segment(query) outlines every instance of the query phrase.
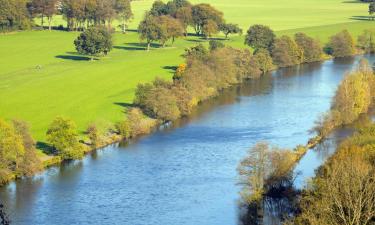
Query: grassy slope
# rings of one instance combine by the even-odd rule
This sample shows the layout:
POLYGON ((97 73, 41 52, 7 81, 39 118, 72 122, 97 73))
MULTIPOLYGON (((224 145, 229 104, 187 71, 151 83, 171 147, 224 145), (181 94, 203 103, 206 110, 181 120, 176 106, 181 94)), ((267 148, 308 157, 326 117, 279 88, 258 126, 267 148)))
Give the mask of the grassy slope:
MULTIPOLYGON (((154 76, 168 77, 172 75, 170 69, 163 67, 174 66, 183 61, 180 55, 185 47, 196 44, 197 39, 179 40, 173 47, 145 52, 138 44, 138 36, 134 33, 115 35, 115 47, 108 57, 93 62, 87 61, 74 54, 74 47, 72 42, 79 33, 38 31, 0 35, 0 115, 6 119, 19 118, 30 122, 32 126, 32 131, 36 139, 44 141, 44 134, 49 123, 57 115, 64 115, 74 119, 82 132, 90 121, 100 120, 109 121, 118 121, 123 117, 123 107, 120 103, 131 103, 135 86, 138 82, 150 81, 154 76)), ((351 16, 366 16, 367 5, 358 3, 344 3, 340 0, 269 0, 266 5, 263 0, 200 0, 200 2, 208 2, 223 10, 228 21, 238 23, 244 28, 255 23, 268 24, 280 34, 292 34, 298 31, 303 31, 324 41, 333 33, 346 27, 356 35, 366 28, 373 27, 375 23, 364 21, 360 22, 350 19, 351 16)), ((135 1, 133 5, 135 17, 129 28, 135 28, 145 10, 149 8, 153 1, 135 1)), ((238 47, 243 47, 243 37, 233 37, 229 44, 238 47)), ((54 24, 59 24, 63 22, 58 17, 54 24)))

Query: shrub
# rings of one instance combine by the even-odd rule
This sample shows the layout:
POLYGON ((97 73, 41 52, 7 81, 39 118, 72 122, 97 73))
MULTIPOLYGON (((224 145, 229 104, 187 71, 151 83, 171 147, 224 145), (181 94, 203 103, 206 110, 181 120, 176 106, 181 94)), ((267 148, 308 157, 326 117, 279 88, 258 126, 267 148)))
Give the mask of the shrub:
POLYGON ((302 61, 307 63, 319 61, 322 59, 323 51, 323 49, 319 41, 315 40, 312 38, 303 33, 298 33, 296 34, 295 35, 295 41, 300 48, 301 48, 303 52, 303 56, 302 61))
POLYGON ((358 47, 364 51, 366 53, 374 53, 375 51, 375 30, 365 30, 358 38, 358 47))
POLYGON ((260 69, 262 73, 265 73, 273 69, 274 67, 272 58, 267 50, 263 49, 260 49, 255 53, 254 58, 257 64, 259 69, 260 69))
POLYGON ((271 52, 276 36, 272 30, 268 27, 263 25, 253 25, 248 29, 247 34, 245 38, 245 44, 249 45, 251 47, 256 51, 260 49, 266 49, 270 52, 271 52))
POLYGON ((147 134, 151 132, 152 128, 156 125, 156 121, 150 118, 147 118, 142 112, 139 108, 132 108, 128 113, 128 119, 131 132, 131 137, 135 137, 142 134, 147 134))
POLYGON ((329 42, 327 47, 325 48, 329 51, 327 53, 331 54, 335 57, 341 57, 352 56, 355 52, 354 40, 350 34, 347 30, 343 30, 330 38, 330 42, 329 42))
POLYGON ((302 52, 301 48, 297 45, 295 41, 288 36, 285 35, 281 37, 276 39, 274 47, 272 52, 272 56, 274 63, 280 67, 286 67, 298 64, 302 62, 302 52))
POLYGON ((63 159, 81 159, 83 156, 83 147, 78 140, 78 136, 75 123, 73 121, 60 116, 57 116, 50 125, 47 131, 47 141, 57 152, 63 159))
POLYGON ((74 42, 77 51, 81 54, 88 55, 92 57, 97 56, 101 54, 107 55, 107 53, 111 51, 113 43, 112 42, 112 35, 110 31, 106 27, 102 26, 93 26, 95 27, 90 27, 80 34, 76 40, 74 42))
POLYGON ((126 139, 130 137, 131 133, 131 129, 129 120, 127 119, 124 120, 116 123, 115 126, 117 133, 122 136, 122 137, 126 139))

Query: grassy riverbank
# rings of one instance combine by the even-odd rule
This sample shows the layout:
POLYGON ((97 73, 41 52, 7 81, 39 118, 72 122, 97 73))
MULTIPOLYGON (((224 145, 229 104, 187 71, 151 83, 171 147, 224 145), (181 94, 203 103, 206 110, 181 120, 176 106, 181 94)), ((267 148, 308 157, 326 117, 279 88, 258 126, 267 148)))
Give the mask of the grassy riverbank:
MULTIPOLYGON (((82 57, 75 54, 73 42, 78 33, 74 32, 42 31, 32 31, 28 32, 17 32, 0 36, 0 53, 3 57, 0 64, 0 116, 6 119, 17 118, 30 122, 33 137, 39 141, 45 141, 45 134, 48 124, 58 115, 62 115, 72 118, 77 124, 79 129, 82 133, 89 123, 95 121, 114 122, 124 119, 124 107, 132 102, 136 85, 140 82, 150 81, 156 76, 167 78, 172 76, 173 68, 184 60, 180 57, 186 47, 192 46, 205 41, 195 37, 177 40, 175 44, 166 48, 155 48, 150 52, 144 52, 144 45, 139 45, 138 35, 134 31, 124 35, 117 33, 115 37, 115 48, 108 56, 100 60, 91 62, 82 57)), ((364 29, 372 26, 374 22, 353 20, 352 16, 367 16, 367 4, 357 4, 347 3, 337 0, 324 1, 312 0, 302 2, 297 0, 289 1, 274 1, 264 4, 259 0, 250 1, 238 0, 231 2, 221 0, 219 1, 203 1, 212 4, 224 12, 228 22, 237 23, 245 29, 251 24, 260 23, 269 25, 280 34, 293 34, 298 31, 302 31, 325 42, 329 36, 344 28, 348 29, 353 35, 357 35, 364 29)), ((150 7, 152 1, 134 1, 133 6, 135 17, 130 25, 132 29, 136 28, 139 21, 142 17, 144 11, 150 7)), ((225 41, 227 45, 244 48, 243 37, 235 36, 229 41, 225 41)), ((61 18, 54 21, 56 25, 64 22, 61 18)))

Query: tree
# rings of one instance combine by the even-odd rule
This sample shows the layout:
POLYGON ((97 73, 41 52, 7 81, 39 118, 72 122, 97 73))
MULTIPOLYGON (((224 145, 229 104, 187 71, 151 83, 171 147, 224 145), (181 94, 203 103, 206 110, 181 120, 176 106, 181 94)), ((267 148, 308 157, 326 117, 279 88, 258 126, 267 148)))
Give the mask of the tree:
POLYGON ((320 41, 315 40, 312 38, 303 33, 296 33, 294 39, 298 46, 302 49, 303 53, 303 57, 302 62, 306 62, 307 63, 319 61, 322 59, 323 51, 323 49, 319 42, 320 41))
POLYGON ((25 151, 22 140, 21 136, 17 134, 13 126, 0 118, 0 183, 3 183, 7 181, 9 177, 9 175, 18 170, 19 165, 21 160, 20 159, 25 153, 25 151))
POLYGON ((0 0, 0 30, 3 31, 7 31, 17 29, 26 29, 30 28, 31 23, 30 18, 30 16, 27 9, 27 4, 28 0, 0 0))
POLYGON ((47 137, 47 141, 57 152, 63 159, 81 159, 83 156, 83 149, 81 145, 78 140, 78 136, 75 123, 73 121, 60 116, 57 116, 50 125, 46 133, 47 137))
POLYGON ((201 31, 202 33, 206 38, 207 40, 210 37, 212 37, 212 35, 218 33, 219 29, 218 31, 218 26, 216 22, 210 19, 206 21, 203 26, 201 31))
POLYGON ((295 41, 288 36, 284 35, 279 38, 276 39, 272 52, 272 57, 275 64, 281 67, 286 67, 298 64, 302 62, 302 59, 303 53, 301 49, 295 42, 295 41))
POLYGON ((110 51, 111 51, 113 43, 112 42, 112 35, 110 31, 106 28, 102 26, 94 26, 96 27, 91 27, 86 30, 80 34, 76 40, 74 42, 77 51, 81 54, 92 56, 91 57, 92 60, 94 56, 98 56, 100 54, 104 53, 105 56, 110 51))
POLYGON ((223 14, 223 13, 219 11, 210 5, 209 4, 205 4, 201 3, 203 4, 198 4, 193 6, 192 9, 192 16, 194 28, 195 30, 197 35, 202 34, 203 34, 203 27, 208 24, 209 24, 210 30, 213 26, 212 23, 215 23, 217 28, 220 24, 224 23, 223 14), (209 19, 212 22, 208 22, 209 19))
POLYGON ((375 173, 374 168, 369 161, 367 155, 370 154, 357 146, 347 146, 349 147, 340 148, 330 161, 323 166, 318 172, 312 183, 312 188, 305 193, 301 201, 301 213, 293 223, 299 225, 307 224, 312 225, 328 224, 337 225, 361 225, 372 224, 375 218, 375 173))
POLYGON ((19 158, 19 162, 18 171, 16 171, 17 175, 22 176, 30 176, 42 170, 42 163, 37 154, 36 145, 34 140, 31 135, 29 131, 29 127, 27 123, 23 121, 17 120, 13 120, 12 123, 13 126, 16 134, 22 139, 22 143, 24 148, 24 154, 20 155, 19 158))
POLYGON ((219 26, 220 31, 221 31, 225 34, 225 38, 228 39, 228 35, 231 34, 242 34, 242 30, 237 24, 225 23, 219 26))
POLYGON ((175 16, 183 25, 184 29, 184 33, 186 37, 187 35, 187 27, 192 24, 193 24, 192 11, 191 7, 189 6, 185 6, 187 7, 182 7, 178 9, 177 10, 175 16))
POLYGON ((121 21, 122 34, 126 32, 126 24, 129 20, 133 18, 133 15, 131 7, 131 0, 116 0, 116 6, 115 4, 116 13, 119 18, 121 21))
POLYGON ((374 17, 372 16, 375 12, 375 2, 371 2, 369 5, 369 11, 368 9, 369 14, 372 18, 373 21, 374 19, 374 17))
POLYGON ((30 8, 31 13, 34 14, 38 14, 41 18, 41 24, 43 27, 44 23, 44 17, 47 17, 49 30, 51 30, 51 25, 53 17, 57 12, 57 6, 58 0, 32 0, 30 8))
POLYGON ((355 52, 354 40, 353 39, 351 35, 347 30, 343 30, 330 38, 330 42, 328 44, 329 53, 330 53, 335 57, 343 57, 352 56, 355 52))
POLYGON ((257 62, 258 66, 262 72, 263 74, 269 71, 273 68, 274 68, 273 62, 272 58, 269 53, 266 49, 260 49, 255 53, 254 57, 256 62, 257 62))
POLYGON ((153 17, 154 16, 168 15, 167 5, 162 1, 160 0, 158 0, 154 2, 150 11, 150 13, 153 17))
POLYGON ((362 34, 358 37, 358 47, 364 51, 366 53, 374 53, 375 51, 375 30, 364 30, 362 34))
POLYGON ((176 38, 183 36, 184 32, 184 29, 179 20, 176 19, 169 16, 159 16, 161 17, 157 17, 158 22, 160 26, 162 26, 161 30, 165 32, 165 33, 166 34, 161 36, 165 38, 161 40, 163 46, 166 44, 164 43, 170 39, 172 39, 172 46, 176 38))
POLYGON ((248 29, 247 34, 245 38, 245 44, 249 45, 251 47, 256 51, 260 49, 267 49, 270 53, 272 50, 273 46, 276 36, 272 30, 268 27, 263 25, 253 25, 248 29))
POLYGON ((146 40, 147 46, 147 51, 151 50, 150 49, 151 44, 153 41, 162 40, 166 40, 167 38, 167 32, 166 27, 161 25, 158 20, 157 17, 155 17, 147 13, 146 14, 144 20, 139 24, 138 31, 141 40, 146 40))
POLYGON ((213 51, 220 48, 224 48, 225 46, 222 42, 215 40, 210 40, 209 43, 209 50, 212 51, 213 51))

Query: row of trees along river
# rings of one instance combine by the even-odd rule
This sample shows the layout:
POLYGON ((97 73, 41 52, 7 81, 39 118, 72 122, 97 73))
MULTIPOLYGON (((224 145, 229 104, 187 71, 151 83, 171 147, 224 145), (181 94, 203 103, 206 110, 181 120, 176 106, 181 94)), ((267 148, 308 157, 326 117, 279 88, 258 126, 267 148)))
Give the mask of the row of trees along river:
MULTIPOLYGON (((287 68, 276 71, 257 80, 252 80, 225 90, 223 94, 194 109, 191 115, 146 137, 97 151, 82 161, 75 161, 51 168, 44 173, 34 178, 19 180, 2 188, 0 194, 10 218, 17 224, 63 224, 68 223, 75 224, 84 223, 89 221, 138 224, 198 224, 238 224, 240 211, 238 203, 240 190, 236 168, 238 163, 246 154, 247 149, 262 140, 286 148, 292 148, 297 145, 306 143, 311 136, 309 132, 320 114, 328 110, 336 88, 344 76, 345 72, 355 67, 360 58, 345 58, 287 68)), ((298 167, 302 171, 312 171, 325 159, 325 154, 317 154, 306 162, 302 160, 298 167)), ((367 56, 370 62, 374 61, 373 56, 367 56)))

